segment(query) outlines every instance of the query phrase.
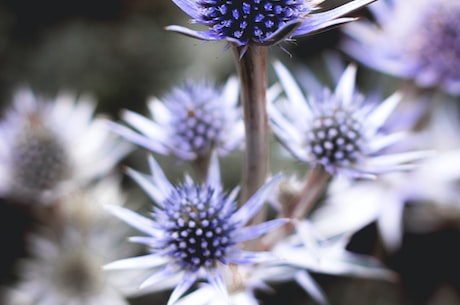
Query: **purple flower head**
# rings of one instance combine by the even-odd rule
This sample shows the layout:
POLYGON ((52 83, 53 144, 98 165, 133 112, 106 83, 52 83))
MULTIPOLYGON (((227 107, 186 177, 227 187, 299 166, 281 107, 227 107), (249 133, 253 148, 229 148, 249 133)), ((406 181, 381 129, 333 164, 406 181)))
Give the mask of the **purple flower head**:
POLYGON ((132 241, 147 245, 151 253, 143 256, 116 261, 105 267, 109 269, 134 268, 158 268, 140 287, 158 283, 178 274, 184 274, 172 293, 168 304, 174 303, 200 278, 204 278, 223 295, 227 295, 221 269, 229 268, 228 264, 250 264, 275 259, 270 253, 246 251, 242 249, 242 242, 256 238, 285 223, 286 219, 278 219, 247 227, 246 225, 262 206, 268 196, 280 180, 280 176, 276 176, 263 186, 238 210, 236 200, 237 190, 228 193, 223 191, 221 185, 217 157, 213 155, 207 181, 201 185, 194 183, 188 175, 183 183, 175 186, 170 183, 154 159, 150 157, 151 177, 129 169, 128 173, 149 195, 155 203, 150 219, 123 208, 112 206, 108 207, 111 212, 134 227, 149 236, 133 237, 132 241))
POLYGON ((332 92, 325 88, 321 88, 320 92, 312 93, 306 98, 294 79, 282 64, 276 62, 274 66, 286 96, 269 103, 268 111, 273 131, 282 144, 299 160, 309 163, 322 165, 330 174, 343 174, 354 177, 373 178, 378 174, 390 171, 410 168, 414 165, 406 163, 425 156, 427 152, 410 152, 390 154, 381 152, 391 145, 405 137, 407 133, 399 132, 387 134, 382 131, 382 127, 401 99, 400 95, 396 93, 380 103, 372 103, 355 90, 355 81, 356 67, 352 64, 345 70, 338 81, 335 91, 332 92))
POLYGON ((397 1, 383 0, 369 6, 378 24, 367 21, 363 21, 344 27, 345 33, 350 37, 343 42, 343 49, 353 57, 372 68, 399 77, 412 80, 420 87, 438 87, 451 94, 460 95, 460 5, 459 1, 440 0, 436 1, 424 0, 415 0, 397 1))
POLYGON ((236 78, 231 77, 222 89, 208 82, 188 82, 183 86, 172 89, 161 101, 155 98, 151 99, 148 104, 153 120, 129 111, 124 111, 122 116, 125 121, 140 132, 136 132, 116 123, 111 123, 114 130, 130 141, 157 153, 168 155, 172 154, 183 160, 194 160, 204 157, 208 157, 215 149, 219 155, 225 155, 243 143, 244 135, 244 128, 241 111, 238 105, 238 83, 236 78))
POLYGON ((208 31, 197 31, 180 26, 170 26, 166 29, 204 40, 225 40, 238 46, 243 46, 251 44, 264 45, 275 45, 287 39, 311 34, 332 26, 354 20, 354 18, 340 17, 370 3, 375 0, 355 0, 335 8, 319 12, 321 0, 198 0, 173 0, 173 2, 192 18, 192 22, 208 26, 208 31))

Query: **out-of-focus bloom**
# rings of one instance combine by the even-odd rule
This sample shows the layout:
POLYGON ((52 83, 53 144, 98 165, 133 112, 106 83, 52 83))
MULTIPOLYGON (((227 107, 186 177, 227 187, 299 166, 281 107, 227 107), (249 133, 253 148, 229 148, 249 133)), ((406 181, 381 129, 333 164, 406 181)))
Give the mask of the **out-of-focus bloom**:
POLYGON ((64 213, 59 215, 61 225, 57 231, 52 228, 41 228, 28 239, 29 247, 29 255, 19 262, 18 269, 19 281, 12 288, 8 295, 6 304, 13 305, 60 305, 64 304, 83 305, 126 305, 130 304, 124 297, 138 289, 132 283, 139 282, 140 277, 145 275, 133 272, 121 271, 109 274, 102 271, 100 266, 126 255, 133 255, 139 251, 139 247, 128 247, 122 242, 128 234, 128 230, 103 209, 103 205, 108 204, 121 205, 125 197, 119 190, 119 180, 111 177, 97 183, 86 192, 66 197, 64 205, 72 205, 73 213, 64 213))
MULTIPOLYGON (((287 149, 299 160, 317 165, 322 165, 326 171, 332 174, 344 174, 352 177, 373 178, 378 174, 391 171, 408 169, 414 166, 407 163, 426 156, 426 152, 384 153, 386 148, 406 137, 406 133, 398 132, 387 134, 381 130, 385 122, 401 100, 401 96, 395 93, 380 103, 372 103, 356 91, 355 84, 356 67, 352 64, 344 71, 337 84, 335 91, 331 92, 325 88, 319 92, 310 92, 308 98, 304 95, 294 79, 282 64, 275 62, 274 67, 286 96, 275 100, 275 94, 270 93, 268 109, 272 128, 276 136, 283 145, 287 149)), ((276 85, 271 91, 275 91, 276 85)))
POLYGON ((132 237, 132 241, 147 245, 151 252, 144 256, 124 259, 108 264, 106 269, 135 268, 156 268, 155 272, 142 283, 141 288, 161 282, 177 274, 183 274, 182 278, 171 294, 168 304, 175 303, 198 279, 203 278, 225 297, 227 293, 221 271, 229 268, 234 264, 251 264, 274 259, 273 255, 268 252, 255 252, 242 250, 242 242, 256 238, 285 223, 286 219, 278 219, 247 227, 245 226, 264 204, 265 200, 280 180, 280 176, 274 177, 257 191, 239 210, 236 203, 237 189, 229 193, 222 191, 217 157, 213 155, 207 181, 200 185, 195 184, 188 175, 184 182, 176 187, 169 182, 152 156, 149 160, 152 176, 147 176, 130 169, 128 173, 148 194, 156 204, 152 212, 152 220, 127 209, 110 206, 110 211, 115 215, 149 236, 132 237))
POLYGON ((197 31, 180 26, 167 26, 168 30, 175 31, 198 39, 214 41, 225 40, 237 46, 246 46, 251 44, 262 45, 274 45, 286 40, 290 40, 295 37, 312 34, 335 25, 352 21, 356 18, 340 17, 375 1, 373 0, 355 0, 329 10, 320 11, 320 4, 325 0, 257 0, 249 1, 233 0, 229 1, 217 0, 172 0, 176 5, 192 18, 192 23, 198 23, 210 28, 206 31, 197 31))
POLYGON ((273 250, 273 253, 283 258, 284 263, 298 268, 294 278, 296 282, 318 302, 322 304, 328 304, 326 296, 320 287, 309 273, 311 272, 341 276, 350 276, 373 279, 386 280, 395 280, 395 275, 391 271, 383 267, 381 263, 373 257, 354 253, 345 249, 349 241, 349 232, 344 231, 333 238, 325 238, 319 235, 313 224, 305 220, 296 222, 296 234, 278 243, 273 250))
POLYGON ((225 155, 243 143, 244 135, 244 126, 241 111, 237 104, 239 95, 237 78, 231 77, 223 88, 219 88, 208 82, 188 82, 184 86, 175 88, 161 100, 154 98, 147 103, 153 119, 152 120, 131 111, 124 111, 122 116, 125 121, 140 132, 135 131, 116 123, 111 123, 112 129, 130 141, 157 153, 164 154, 172 154, 183 160, 194 160, 205 157, 209 157, 214 149, 221 155, 225 155))
POLYGON ((54 200, 65 192, 87 184, 96 178, 108 173, 121 158, 131 150, 130 145, 116 139, 99 118, 94 118, 95 104, 89 99, 84 98, 78 99, 68 94, 61 94, 53 101, 45 101, 38 98, 28 89, 21 89, 15 95, 12 107, 5 115, 0 125, 0 192, 2 196, 8 196, 27 201, 36 201, 47 203, 54 200))
POLYGON ((382 0, 369 6, 378 24, 367 21, 358 22, 348 25, 344 28, 349 38, 344 41, 343 48, 346 52, 370 67, 395 76, 414 80, 419 87, 439 87, 449 93, 456 95, 460 94, 460 5, 459 1, 441 0, 408 0, 404 1, 382 0))
MULTIPOLYGON (((107 248, 100 252, 96 250, 101 240, 88 241, 77 232, 69 232, 59 240, 54 240, 36 236, 31 241, 32 253, 33 257, 20 263, 20 271, 21 281, 14 289, 7 304, 25 304, 36 305, 40 304, 55 305, 67 304, 84 305, 108 304, 119 305, 129 305, 122 293, 100 269, 101 264, 107 262, 103 255, 113 252, 114 248, 107 248)), ((116 247, 116 243, 111 245, 116 247)))
POLYGON ((406 205, 410 203, 414 205, 414 209, 418 209, 418 221, 413 221, 411 230, 428 232, 434 230, 445 220, 457 219, 460 212, 460 207, 458 199, 459 191, 456 185, 460 178, 460 171, 453 165, 460 156, 460 151, 458 150, 424 160, 414 172, 392 173, 383 177, 377 181, 369 181, 337 187, 335 192, 331 192, 323 205, 312 214, 311 219, 320 232, 327 236, 333 236, 344 230, 357 232, 371 223, 376 222, 381 237, 385 247, 389 251, 396 251, 402 243, 403 232, 407 228, 403 217, 406 205), (422 212, 431 210, 431 214, 421 220, 422 212))

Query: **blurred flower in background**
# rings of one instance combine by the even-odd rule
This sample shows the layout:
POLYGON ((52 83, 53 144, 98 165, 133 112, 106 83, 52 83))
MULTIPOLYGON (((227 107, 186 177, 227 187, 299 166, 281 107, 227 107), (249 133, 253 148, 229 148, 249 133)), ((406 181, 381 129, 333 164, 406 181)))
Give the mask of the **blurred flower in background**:
MULTIPOLYGON (((314 224, 307 220, 296 221, 296 233, 281 241, 274 247, 273 252, 276 255, 283 258, 284 264, 297 268, 292 277, 318 304, 328 304, 328 297, 311 275, 311 272, 340 276, 358 277, 388 281, 393 281, 397 275, 387 268, 373 256, 356 254, 346 249, 351 234, 355 232, 344 230, 334 236, 324 237, 316 229, 314 224)), ((336 215, 331 214, 331 223, 336 219, 336 215)))
POLYGON ((214 149, 221 157, 242 145, 244 138, 244 127, 242 117, 242 112, 238 104, 239 92, 238 80, 234 77, 230 77, 224 86, 220 87, 208 81, 195 82, 189 81, 182 86, 175 87, 161 99, 153 98, 149 100, 148 105, 152 119, 147 118, 131 111, 123 111, 122 117, 125 121, 140 132, 134 131, 117 123, 112 123, 111 126, 114 131, 123 136, 129 141, 148 149, 156 153, 174 156, 181 160, 192 160, 209 159, 214 149))
POLYGON ((52 305, 73 304, 78 305, 107 304, 128 305, 127 295, 137 291, 136 280, 141 274, 132 272, 104 273, 101 267, 103 264, 125 255, 132 255, 140 250, 134 246, 127 247, 122 242, 126 237, 129 231, 103 209, 104 204, 120 206, 124 203, 125 197, 120 188, 120 179, 115 176, 110 176, 80 192, 76 192, 60 201, 65 206, 58 215, 53 216, 54 224, 47 223, 39 227, 29 236, 27 243, 29 250, 28 256, 19 261, 17 267, 19 276, 18 283, 12 286, 6 300, 9 305, 45 304, 52 305))
POLYGON ((377 22, 361 21, 344 26, 344 31, 349 37, 343 41, 343 49, 349 54, 366 65, 379 71, 403 78, 413 80, 420 87, 438 87, 453 95, 460 95, 460 5, 459 1, 441 0, 410 0, 404 1, 382 0, 368 6, 377 22))
POLYGON ((129 144, 118 140, 104 125, 100 119, 94 118, 95 104, 92 100, 84 97, 78 98, 70 94, 61 94, 54 100, 45 101, 34 95, 31 90, 24 88, 19 90, 15 96, 11 109, 5 116, 0 126, 0 178, 2 182, 0 192, 3 197, 15 198, 25 202, 36 201, 50 204, 66 193, 84 186, 109 173, 121 158, 125 156, 132 148, 129 144))

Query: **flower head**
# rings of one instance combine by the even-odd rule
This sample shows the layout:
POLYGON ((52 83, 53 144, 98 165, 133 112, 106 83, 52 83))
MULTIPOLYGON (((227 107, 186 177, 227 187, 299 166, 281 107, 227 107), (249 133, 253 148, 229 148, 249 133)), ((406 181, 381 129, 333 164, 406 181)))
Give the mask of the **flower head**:
POLYGON ((133 170, 128 171, 129 175, 136 180, 156 203, 151 214, 153 219, 147 218, 129 210, 111 206, 110 211, 120 218, 148 235, 147 237, 132 237, 133 241, 148 245, 151 254, 117 261, 105 266, 110 269, 127 268, 160 268, 140 286, 143 287, 163 281, 179 273, 185 273, 170 297, 169 304, 175 303, 199 278, 205 278, 212 286, 225 295, 226 291, 220 268, 229 268, 228 264, 250 264, 274 258, 271 254, 264 252, 252 252, 241 249, 241 243, 247 240, 253 239, 286 222, 285 219, 271 220, 251 227, 244 227, 263 205, 266 198, 278 182, 280 177, 273 178, 249 199, 241 208, 237 209, 235 198, 237 194, 236 190, 229 193, 222 191, 216 155, 211 159, 211 167, 207 181, 203 184, 197 186, 188 175, 184 182, 176 187, 169 182, 154 159, 150 158, 152 176, 146 176, 133 170))
POLYGON ((130 145, 116 140, 99 118, 93 119, 95 104, 89 99, 78 99, 68 94, 61 94, 53 102, 41 100, 28 89, 21 89, 16 93, 11 110, 5 114, 4 118, 0 125, 0 177, 1 181, 0 194, 26 200, 31 200, 44 202, 55 199, 65 191, 89 182, 93 179, 109 172, 114 166, 130 149, 130 145))
POLYGON ((285 67, 278 62, 274 66, 288 99, 282 98, 273 103, 269 103, 268 110, 273 130, 276 136, 287 149, 298 159, 305 162, 322 165, 328 173, 335 174, 340 173, 356 177, 364 177, 371 178, 380 173, 390 171, 410 168, 412 166, 404 163, 424 156, 427 152, 412 152, 384 155, 379 153, 392 144, 404 138, 405 134, 400 132, 387 134, 383 133, 381 129, 386 120, 401 99, 400 94, 394 94, 379 104, 371 103, 355 90, 355 81, 356 67, 351 65, 345 70, 339 80, 335 91, 331 92, 327 89, 313 94, 307 99, 285 67))
POLYGON ((161 100, 154 98, 149 101, 148 106, 154 121, 138 114, 128 111, 123 112, 122 116, 124 120, 140 132, 139 133, 116 123, 111 123, 114 130, 129 140, 154 152, 164 154, 172 154, 183 160, 194 160, 204 157, 209 157, 214 149, 222 156, 242 144, 244 137, 244 127, 240 110, 237 105, 238 99, 238 81, 231 77, 223 88, 218 88, 212 84, 205 82, 188 82, 184 86, 175 88, 161 100))
POLYGON ((442 0, 435 1, 425 0, 391 1, 386 0, 375 3, 369 6, 379 25, 366 21, 360 22, 346 26, 344 31, 351 37, 345 40, 343 46, 344 50, 357 59, 369 66, 380 71, 399 77, 414 80, 419 87, 439 87, 449 93, 456 95, 460 95, 460 3, 456 1, 442 0))
POLYGON ((332 26, 354 20, 354 18, 340 17, 370 3, 374 0, 356 0, 332 9, 320 12, 315 12, 320 9, 319 4, 325 0, 253 0, 249 1, 239 0, 224 1, 220 0, 173 0, 173 2, 192 18, 192 22, 202 24, 210 28, 206 31, 197 31, 179 26, 170 26, 166 29, 204 40, 225 40, 238 46, 253 44, 264 45, 274 45, 286 39, 310 34, 332 26))

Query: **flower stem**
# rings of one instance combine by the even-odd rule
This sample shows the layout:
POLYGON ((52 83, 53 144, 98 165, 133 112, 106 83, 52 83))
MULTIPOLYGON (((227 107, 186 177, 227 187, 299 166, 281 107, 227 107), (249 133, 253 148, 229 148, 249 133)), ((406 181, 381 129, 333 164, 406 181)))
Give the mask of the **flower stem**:
POLYGON ((297 219, 301 219, 305 217, 312 209, 314 204, 324 192, 329 184, 332 177, 331 174, 326 171, 323 166, 319 165, 315 165, 309 173, 305 184, 302 190, 299 194, 295 203, 295 208, 290 216, 297 219))
MULTIPOLYGON (((233 47, 234 54, 241 85, 241 101, 243 106, 245 127, 245 150, 241 197, 240 202, 243 203, 265 183, 268 170, 268 121, 266 109, 267 70, 266 59, 267 54, 266 47, 251 45, 246 50, 242 50, 243 47, 233 47)), ((262 211, 253 219, 253 223, 259 223, 264 220, 266 211, 262 211)))
POLYGON ((210 161, 210 155, 205 155, 203 156, 199 156, 196 160, 195 159, 193 164, 199 180, 203 184, 207 179, 210 161))
MULTIPOLYGON (((281 218, 288 218, 301 220, 307 216, 314 206, 314 205, 327 188, 332 177, 331 174, 326 171, 323 166, 317 165, 311 169, 306 178, 305 184, 300 192, 292 199, 292 203, 288 203, 288 208, 282 210, 279 216, 281 218)), ((293 232, 295 228, 294 224, 290 222, 284 225, 281 230, 275 230, 266 235, 261 242, 261 246, 263 250, 268 251, 278 242, 293 232)))

